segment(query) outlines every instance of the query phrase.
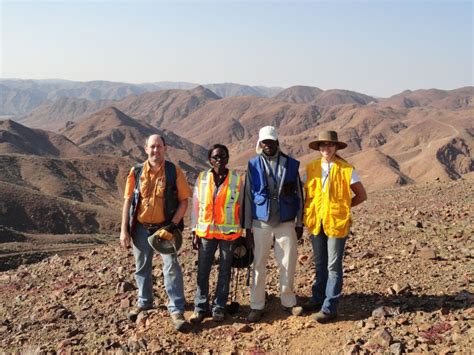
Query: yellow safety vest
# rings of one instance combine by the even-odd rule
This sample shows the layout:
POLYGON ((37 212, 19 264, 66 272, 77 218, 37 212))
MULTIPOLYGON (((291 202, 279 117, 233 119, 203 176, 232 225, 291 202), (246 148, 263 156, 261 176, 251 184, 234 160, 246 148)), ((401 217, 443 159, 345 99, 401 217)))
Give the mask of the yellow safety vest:
POLYGON ((351 215, 350 211, 352 196, 350 184, 353 166, 339 158, 335 158, 337 159, 332 163, 327 184, 324 191, 323 190, 321 159, 315 160, 307 165, 307 180, 305 186, 306 197, 304 215, 304 223, 313 235, 318 235, 322 224, 325 234, 329 237, 344 237, 348 235, 351 222, 351 215))
POLYGON ((198 212, 197 222, 194 230, 198 236, 202 237, 229 240, 234 240, 241 236, 242 230, 240 225, 239 212, 240 207, 239 198, 241 190, 241 176, 231 169, 217 192, 212 172, 209 170, 200 173, 197 180, 198 212))

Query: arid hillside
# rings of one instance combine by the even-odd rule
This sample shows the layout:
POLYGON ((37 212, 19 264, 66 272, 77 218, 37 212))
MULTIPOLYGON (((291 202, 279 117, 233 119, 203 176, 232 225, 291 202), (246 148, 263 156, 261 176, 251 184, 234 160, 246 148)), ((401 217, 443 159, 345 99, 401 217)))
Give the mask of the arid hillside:
POLYGON ((57 131, 64 126, 77 121, 105 107, 113 105, 114 101, 108 100, 93 101, 85 99, 77 98, 62 97, 52 101, 47 101, 37 107, 27 115, 17 119, 18 122, 29 127, 47 129, 53 131, 57 131))
POLYGON ((196 176, 200 169, 207 165, 207 150, 201 146, 193 143, 167 130, 159 129, 147 123, 130 117, 114 107, 108 107, 78 122, 69 125, 60 132, 76 143, 79 147, 92 154, 105 154, 129 157, 137 161, 143 161, 146 157, 144 147, 146 138, 153 134, 158 134, 164 138, 167 145, 167 152, 168 158, 181 166, 188 175, 196 176))
MULTIPOLYGON (((134 264, 131 252, 120 248, 116 238, 110 245, 91 247, 92 237, 83 241, 82 248, 73 253, 52 256, 38 263, 0 273, 1 321, 0 328, 0 350, 7 352, 112 352, 173 353, 181 352, 298 353, 324 354, 349 353, 469 353, 474 346, 473 319, 474 244, 472 240, 474 221, 474 180, 471 172, 466 179, 450 182, 433 182, 378 191, 370 194, 367 202, 354 209, 354 224, 347 243, 344 265, 345 273, 344 292, 336 321, 323 325, 313 322, 310 313, 298 318, 281 311, 275 261, 272 256, 268 273, 266 311, 260 324, 248 324, 245 319, 249 311, 248 289, 245 285, 245 272, 241 270, 235 299, 241 306, 236 314, 227 316, 222 324, 208 319, 185 334, 177 334, 172 327, 166 308, 167 301, 163 284, 160 258, 155 256, 155 308, 142 314, 135 322, 130 322, 124 314, 135 299, 134 264)), ((305 234, 302 244, 298 246, 298 262, 295 286, 299 302, 308 300, 314 273, 309 236, 305 234)), ((179 255, 183 267, 187 305, 185 317, 192 314, 196 275, 196 257, 186 230, 185 243, 179 255)), ((0 230, 12 236, 2 245, 2 261, 17 250, 26 248, 35 240, 31 235, 0 230)), ((215 266, 211 278, 211 291, 215 286, 215 266)), ((70 235, 68 243, 79 240, 77 235, 70 235)))
POLYGON ((0 121, 0 154, 17 154, 34 155, 55 157, 68 158, 80 156, 86 154, 81 148, 62 135, 48 131, 37 129, 32 129, 11 120, 0 121))
POLYGON ((304 86, 294 86, 281 91, 280 93, 273 97, 275 99, 289 102, 298 103, 310 103, 315 101, 316 97, 321 94, 323 90, 316 87, 304 86))
MULTIPOLYGON (((117 101, 91 101, 74 98, 56 98, 38 107, 24 121, 0 120, 0 298, 0 350, 7 352, 65 352, 80 351, 159 352, 340 353, 404 352, 465 353, 473 349, 473 254, 474 158, 473 87, 450 90, 419 90, 381 99, 350 91, 295 87, 282 92, 279 98, 244 96, 222 98, 202 86, 189 90, 172 89, 127 96, 117 101), (276 125, 282 150, 301 160, 303 180, 305 164, 319 156, 307 146, 323 130, 336 130, 349 147, 339 153, 355 166, 369 192, 369 201, 354 210, 355 223, 350 235, 345 260, 345 290, 338 321, 324 326, 314 323, 309 315, 291 318, 279 308, 277 275, 273 258, 269 271, 267 309, 262 323, 247 325, 248 295, 241 272, 235 295, 241 310, 221 324, 208 320, 187 334, 175 334, 166 311, 159 257, 155 261, 156 308, 141 315, 135 324, 125 318, 125 311, 135 301, 133 256, 117 244, 125 180, 131 166, 145 159, 143 147, 147 135, 160 133, 166 140, 169 159, 181 167, 192 184, 198 171, 208 168, 207 148, 217 142, 230 147, 230 167, 245 170, 248 159, 253 156, 260 126, 276 125)), ((299 248, 296 288, 301 303, 310 295, 313 272, 309 235, 299 248)), ((180 253, 186 282, 187 318, 191 315, 196 274, 196 258, 186 229, 185 244, 180 253)), ((228 95, 236 86, 221 87, 228 95)), ((32 104, 25 96, 24 107, 32 104)))
POLYGON ((379 103, 384 106, 401 107, 407 108, 429 106, 445 109, 456 109, 470 107, 474 105, 473 97, 474 93, 474 88, 471 86, 448 91, 435 89, 425 90, 418 90, 412 91, 408 90, 386 99, 380 99, 379 103))
MULTIPOLYGON (((113 107, 99 112, 76 124, 69 125, 65 132, 71 139, 64 135, 38 129, 31 129, 13 121, 0 121, 0 226, 19 232, 64 234, 71 233, 114 233, 119 230, 124 188, 126 179, 131 167, 144 160, 146 156, 143 149, 146 137, 152 134, 161 134, 166 140, 168 149, 167 154, 169 159, 182 168, 190 182, 194 181, 199 171, 206 168, 207 150, 169 131, 159 130, 145 123, 131 118, 113 107)), ((0 230, 0 242, 7 237, 0 230)))
POLYGON ((355 104, 321 107, 310 104, 285 103, 281 101, 245 97, 218 100, 210 103, 181 120, 180 125, 184 136, 204 146, 208 146, 219 138, 231 147, 231 164, 244 169, 247 160, 254 154, 259 128, 268 124, 277 125, 282 149, 300 159, 304 164, 318 156, 317 152, 310 151, 307 144, 316 138, 320 130, 337 130, 341 139, 349 144, 348 148, 340 153, 360 170, 366 184, 371 190, 391 186, 442 179, 453 179, 474 170, 473 149, 474 124, 472 120, 474 109, 469 107, 455 110, 431 107, 399 108, 386 107, 375 104, 362 106, 355 104), (391 170, 397 176, 391 177, 381 172, 391 170), (374 153, 376 159, 370 160, 374 153), (194 122, 200 122, 198 127, 194 122), (228 119, 222 119, 227 115, 228 119))
MULTIPOLYGON (((64 98, 84 100, 90 101, 119 100, 131 95, 138 96, 146 92, 154 92, 162 90, 191 90, 201 85, 187 82, 157 82, 137 84, 103 81, 95 81, 81 82, 65 80, 44 80, 0 79, 0 115, 6 115, 19 117, 30 114, 32 110, 42 105, 49 105, 48 101, 54 105, 55 101, 60 101, 64 98)), ((262 97, 270 97, 275 95, 283 89, 278 87, 250 86, 233 83, 217 83, 202 85, 221 97, 250 95, 262 97)))
MULTIPOLYGON (((111 102, 61 99, 40 114, 35 123, 42 127, 53 123, 59 133, 29 128, 11 120, 0 122, 0 150, 5 175, 22 176, 18 181, 0 179, 5 184, 2 192, 6 198, 12 198, 17 188, 33 188, 34 198, 28 197, 24 189, 8 211, 20 208, 30 214, 35 203, 25 207, 30 198, 40 202, 43 193, 47 201, 57 198, 67 198, 74 202, 85 202, 96 208, 112 208, 118 221, 120 201, 126 171, 134 164, 145 159, 143 147, 145 138, 151 134, 161 134, 168 144, 168 159, 178 164, 186 173, 191 184, 199 171, 207 168, 207 148, 215 143, 225 143, 230 149, 230 167, 245 170, 248 159, 254 154, 259 128, 268 124, 278 127, 281 149, 302 161, 301 172, 304 180, 304 165, 319 155, 307 146, 323 130, 337 130, 341 140, 348 142, 348 148, 339 153, 355 166, 368 190, 373 191, 403 185, 445 180, 459 179, 474 171, 473 151, 474 147, 474 108, 471 104, 474 90, 468 87, 450 91, 436 90, 421 90, 402 93, 384 101, 346 90, 323 90, 309 87, 294 87, 280 93, 280 99, 249 96, 221 98, 206 88, 200 86, 190 90, 174 89, 129 96, 106 107, 100 107, 111 102), (109 178, 114 184, 97 189, 93 186, 103 186, 100 177, 75 178, 84 175, 82 160, 87 160, 91 170, 101 171, 102 165, 109 167, 113 173, 109 178), (414 105, 396 105, 400 97, 410 98, 414 105), (447 102, 467 103, 453 106, 447 102)), ((95 222, 88 230, 103 231, 102 222, 94 218, 95 222)), ((6 226, 32 225, 8 220, 6 226)), ((64 226, 63 230, 78 231, 81 227, 64 226)), ((37 227, 24 227, 20 230, 32 231, 37 227)), ((41 227, 38 231, 51 232, 47 227, 41 227)), ((109 226, 108 218, 104 217, 104 226, 109 226)), ((49 216, 45 211, 37 216, 49 216)), ((50 205, 61 205, 57 200, 50 205)), ((34 121, 34 115, 27 119, 34 121)), ((8 200, 3 204, 13 204, 8 200)))
POLYGON ((71 159, 61 159, 35 156, 15 155, 0 155, 0 211, 0 225, 19 231, 38 233, 52 233, 56 234, 79 233, 109 233, 118 230, 124 185, 126 176, 133 163, 132 159, 108 156, 94 155, 71 159))
POLYGON ((73 123, 80 121, 101 110, 108 107, 115 107, 132 117, 149 123, 158 128, 168 128, 172 123, 177 124, 181 119, 210 101, 221 98, 201 85, 196 88, 188 90, 171 89, 128 96, 120 100, 99 100, 95 101, 77 98, 60 97, 52 101, 44 102, 27 115, 15 119, 20 123, 35 128, 41 128, 59 132, 73 123))
POLYGON ((215 93, 201 86, 190 90, 168 90, 145 94, 138 96, 130 96, 122 100, 116 104, 117 107, 131 117, 145 121, 159 128, 170 128, 170 126, 179 126, 179 122, 194 111, 204 106, 209 102, 221 99, 215 93))
MULTIPOLYGON (((328 129, 337 130, 342 140, 348 142, 349 146, 342 154, 359 169, 369 189, 373 189, 439 179, 455 179, 474 169, 474 162, 472 156, 474 128, 473 122, 474 110, 472 103, 474 88, 468 87, 452 90, 426 90, 406 91, 386 99, 376 99, 367 95, 346 90, 323 90, 313 87, 296 86, 282 91, 273 99, 251 96, 221 98, 206 88, 200 86, 191 90, 166 90, 127 97, 119 101, 80 102, 64 99, 52 106, 40 107, 25 120, 35 126, 48 127, 52 125, 89 152, 105 151, 119 155, 130 155, 136 158, 142 154, 136 144, 139 137, 155 128, 162 132, 173 132, 205 148, 217 142, 227 144, 231 150, 230 166, 245 169, 246 161, 253 155, 259 128, 265 125, 273 125, 278 128, 282 149, 300 159, 304 164, 318 156, 309 150, 308 144, 320 131, 328 129), (89 112, 111 103, 124 115, 128 117, 127 123, 117 120, 103 123, 99 133, 91 122, 112 109, 102 109, 91 116, 89 112), (137 125, 141 126, 141 134, 133 133, 137 125), (134 119, 143 123, 133 124, 134 119)), ((195 163, 185 160, 181 154, 180 159, 191 167, 195 163)), ((193 149, 188 144, 186 149, 193 149)))

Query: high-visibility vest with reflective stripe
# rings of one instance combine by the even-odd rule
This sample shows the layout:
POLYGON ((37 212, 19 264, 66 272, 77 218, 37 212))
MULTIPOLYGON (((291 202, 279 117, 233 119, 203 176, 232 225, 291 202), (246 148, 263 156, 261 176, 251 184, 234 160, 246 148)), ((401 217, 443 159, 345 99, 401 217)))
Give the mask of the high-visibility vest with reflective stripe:
POLYGON ((217 191, 214 181, 212 170, 200 172, 197 182, 198 210, 197 222, 194 230, 198 236, 202 237, 229 240, 233 240, 239 237, 242 233, 242 229, 240 225, 239 212, 240 207, 239 198, 242 184, 240 175, 233 170, 229 170, 228 175, 217 191))

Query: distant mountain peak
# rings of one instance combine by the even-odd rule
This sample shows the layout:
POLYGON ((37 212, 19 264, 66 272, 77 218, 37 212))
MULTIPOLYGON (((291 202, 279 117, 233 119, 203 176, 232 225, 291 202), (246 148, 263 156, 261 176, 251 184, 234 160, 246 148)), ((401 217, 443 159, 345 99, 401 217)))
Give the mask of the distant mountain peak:
POLYGON ((191 90, 190 89, 190 93, 200 95, 198 96, 203 96, 207 98, 214 99, 220 99, 222 98, 209 89, 201 85, 200 85, 195 88, 191 90))
POLYGON ((17 129, 21 127, 26 127, 10 119, 7 119, 5 120, 0 121, 0 128, 9 129, 17 129))
POLYGON ((286 89, 277 94, 274 98, 278 100, 296 103, 309 103, 314 101, 323 91, 322 89, 316 87, 297 85, 298 86, 293 86, 286 89))
POLYGON ((120 125, 125 126, 137 126, 137 121, 120 110, 114 106, 110 106, 99 111, 93 114, 80 122, 87 122, 91 123, 92 121, 99 122, 103 125, 108 127, 120 125))

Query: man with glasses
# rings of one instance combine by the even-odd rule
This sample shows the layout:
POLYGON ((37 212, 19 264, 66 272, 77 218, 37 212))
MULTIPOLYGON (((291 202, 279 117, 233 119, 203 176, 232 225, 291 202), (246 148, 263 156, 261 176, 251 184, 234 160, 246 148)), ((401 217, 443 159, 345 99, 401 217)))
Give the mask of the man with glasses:
POLYGON ((303 213, 303 195, 299 172, 299 161, 281 152, 276 129, 271 126, 266 126, 260 129, 256 149, 257 155, 249 161, 246 177, 243 202, 242 225, 246 232, 246 238, 248 246, 253 248, 254 253, 253 274, 251 289, 251 310, 247 318, 248 322, 258 322, 263 314, 265 305, 266 267, 271 247, 274 243, 275 258, 279 268, 280 293, 282 309, 287 312, 296 316, 301 315, 303 310, 297 303, 293 287, 297 256, 297 240, 301 238, 303 233, 302 219, 303 213))

